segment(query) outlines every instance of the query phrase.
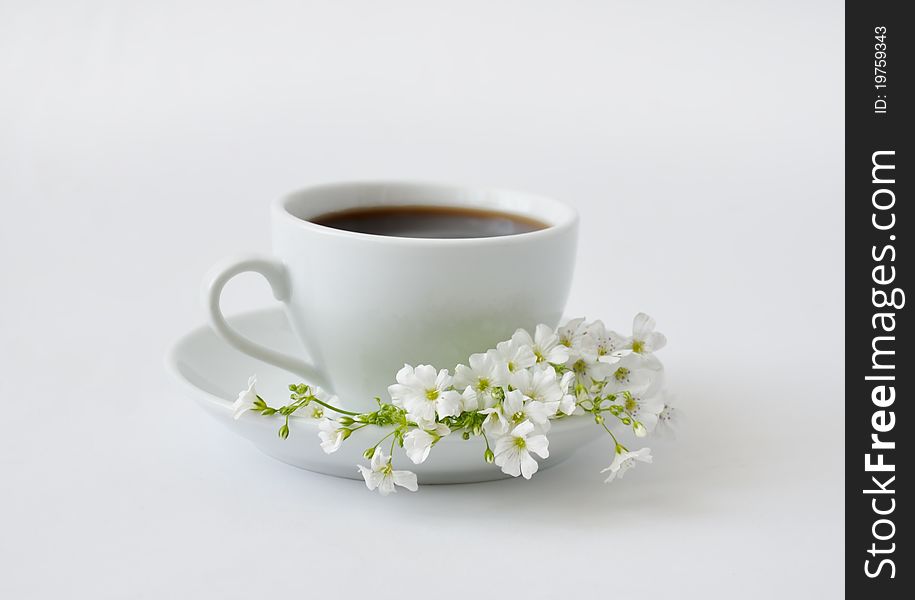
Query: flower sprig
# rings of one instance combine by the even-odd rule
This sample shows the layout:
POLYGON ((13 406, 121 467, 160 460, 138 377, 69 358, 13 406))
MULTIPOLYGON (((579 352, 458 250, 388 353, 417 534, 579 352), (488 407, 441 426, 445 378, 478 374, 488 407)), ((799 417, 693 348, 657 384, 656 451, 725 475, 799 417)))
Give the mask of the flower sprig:
POLYGON ((415 492, 418 484, 414 472, 393 469, 393 456, 398 447, 415 464, 424 463, 439 440, 456 433, 466 440, 476 436, 483 440, 483 460, 499 467, 508 475, 529 479, 539 470, 538 458, 548 459, 550 422, 586 414, 611 437, 614 450, 606 483, 620 478, 638 462, 651 463, 650 448, 630 451, 617 437, 626 430, 637 438, 672 428, 678 413, 661 390, 664 369, 654 353, 665 346, 667 338, 654 330, 655 321, 642 312, 634 317, 632 335, 626 336, 607 329, 601 321, 570 320, 556 330, 539 324, 533 334, 521 329, 491 350, 469 356, 468 365, 458 364, 452 372, 427 365, 406 365, 395 374, 395 383, 388 387, 389 403, 376 396, 377 410, 363 414, 340 409, 337 398, 321 388, 302 383, 289 385, 291 403, 273 408, 256 393, 254 376, 233 405, 236 420, 247 411, 285 418, 277 434, 285 440, 289 435, 289 417, 296 413, 319 421, 318 434, 323 451, 333 453, 355 433, 364 429, 388 431, 363 452, 370 466, 357 465, 369 489, 385 495, 395 491, 395 485, 415 492))

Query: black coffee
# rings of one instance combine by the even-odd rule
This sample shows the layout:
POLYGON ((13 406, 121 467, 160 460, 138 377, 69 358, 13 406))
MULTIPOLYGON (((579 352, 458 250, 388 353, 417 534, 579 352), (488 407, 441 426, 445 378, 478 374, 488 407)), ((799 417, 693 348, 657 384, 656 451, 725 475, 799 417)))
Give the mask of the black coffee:
POLYGON ((397 237, 420 238, 480 238, 512 235, 546 229, 547 224, 527 217, 495 211, 457 207, 411 206, 386 206, 353 209, 325 214, 308 221, 341 230, 369 234, 397 237))

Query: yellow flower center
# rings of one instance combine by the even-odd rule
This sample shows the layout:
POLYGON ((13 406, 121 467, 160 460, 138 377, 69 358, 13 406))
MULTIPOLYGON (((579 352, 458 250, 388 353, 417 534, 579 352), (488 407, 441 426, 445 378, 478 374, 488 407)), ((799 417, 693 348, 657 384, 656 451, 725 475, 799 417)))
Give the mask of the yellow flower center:
POLYGON ((439 390, 437 389, 430 389, 426 391, 426 396, 427 400, 432 401, 434 401, 438 399, 439 395, 439 390))
POLYGON ((519 449, 524 449, 526 446, 526 442, 524 438, 520 437, 516 437, 514 440, 514 445, 519 449))
POLYGON ((632 345, 632 349, 634 353, 638 353, 640 354, 644 351, 645 347, 644 346, 644 342, 640 340, 634 340, 632 345))

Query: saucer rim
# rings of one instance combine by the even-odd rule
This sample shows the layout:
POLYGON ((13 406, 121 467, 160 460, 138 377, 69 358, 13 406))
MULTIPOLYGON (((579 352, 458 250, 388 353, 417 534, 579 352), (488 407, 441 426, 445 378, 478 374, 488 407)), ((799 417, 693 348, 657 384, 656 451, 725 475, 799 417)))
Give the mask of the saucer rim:
MULTIPOLYGON (((213 405, 227 412, 231 412, 233 402, 196 385, 186 378, 178 365, 181 348, 197 336, 206 335, 217 335, 208 324, 204 323, 193 328, 172 342, 167 351, 164 358, 165 367, 171 378, 177 382, 184 391, 196 398, 205 398, 213 405)), ((285 319, 285 311, 280 307, 264 307, 238 312, 226 317, 228 320, 245 319, 255 319, 261 316, 282 313, 285 319)), ((551 421, 551 430, 564 430, 582 426, 585 420, 590 420, 587 415, 574 415, 551 421)), ((317 429, 319 421, 299 415, 292 414, 291 418, 300 426, 307 425, 317 429)), ((440 442, 454 442, 451 436, 445 436, 440 442)), ((256 357, 250 359, 260 362, 256 357)), ((296 376, 290 373, 292 377, 296 376)))

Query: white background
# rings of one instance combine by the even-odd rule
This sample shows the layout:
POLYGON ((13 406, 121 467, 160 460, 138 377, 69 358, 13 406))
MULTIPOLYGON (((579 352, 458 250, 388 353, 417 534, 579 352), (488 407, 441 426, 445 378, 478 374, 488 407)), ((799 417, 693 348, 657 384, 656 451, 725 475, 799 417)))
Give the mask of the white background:
MULTIPOLYGON (((787 598, 836 597, 842 591, 844 406, 843 9, 841 2, 249 2, 4 2, 0 14, 0 598, 324 597, 440 597, 787 598), (676 443, 655 446, 656 464, 632 472, 620 485, 604 486, 598 472, 610 459, 604 440, 533 480, 428 488, 381 499, 356 482, 322 477, 277 463, 207 419, 171 385, 161 361, 171 341, 202 321, 197 282, 212 262, 232 252, 269 250, 267 203, 288 190, 315 182, 366 178, 414 178, 525 189, 558 197, 576 206, 582 217, 580 255, 569 310, 624 328, 639 309, 652 313, 671 342, 662 357, 688 422, 676 443)), ((266 286, 253 275, 232 285, 226 302, 230 311, 270 304, 266 286)))

